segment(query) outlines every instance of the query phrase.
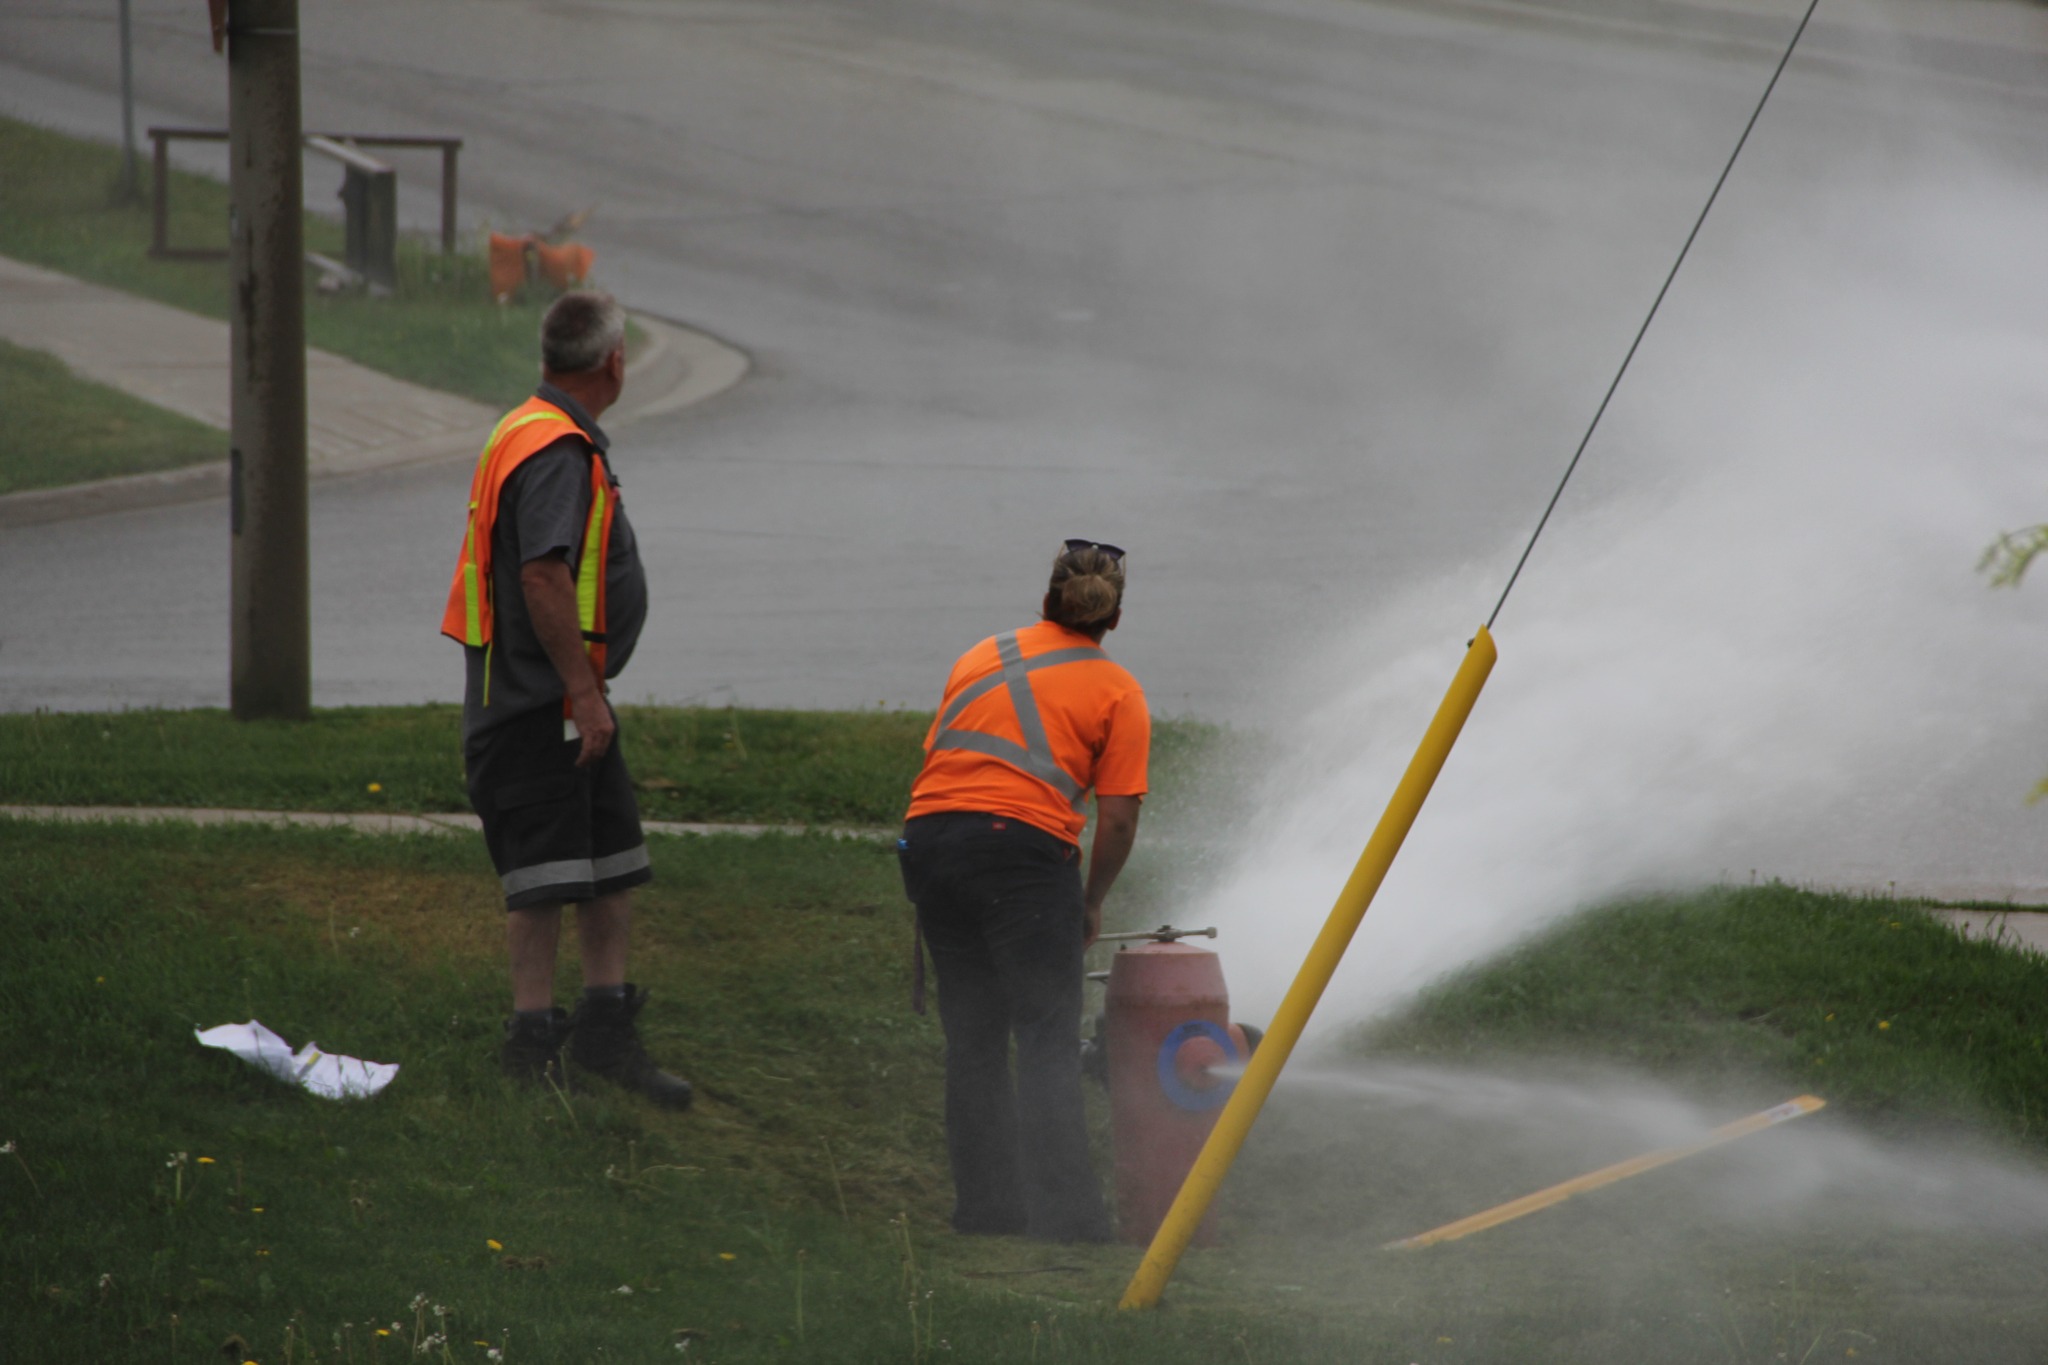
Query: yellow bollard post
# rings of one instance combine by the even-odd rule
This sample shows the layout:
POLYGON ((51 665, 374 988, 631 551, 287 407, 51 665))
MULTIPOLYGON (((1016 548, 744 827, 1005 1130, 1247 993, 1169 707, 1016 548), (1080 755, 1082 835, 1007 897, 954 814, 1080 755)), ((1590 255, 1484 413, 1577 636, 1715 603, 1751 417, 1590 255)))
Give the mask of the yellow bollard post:
POLYGON ((1225 1106, 1123 1296, 1119 1307, 1138 1310, 1156 1305, 1336 969, 1451 750, 1498 656, 1490 632, 1481 627, 1323 928, 1225 1106))

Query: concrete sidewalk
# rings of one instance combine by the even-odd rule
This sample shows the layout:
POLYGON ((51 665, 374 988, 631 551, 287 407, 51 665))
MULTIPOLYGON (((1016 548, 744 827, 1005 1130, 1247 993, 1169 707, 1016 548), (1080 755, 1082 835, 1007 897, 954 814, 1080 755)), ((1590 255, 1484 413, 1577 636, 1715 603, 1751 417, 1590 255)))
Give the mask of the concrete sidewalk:
MULTIPOLYGON (((55 354, 77 374, 220 429, 229 429, 229 324, 0 256, 0 339, 55 354)), ((311 347, 307 351, 309 472, 316 480, 447 458, 473 458, 499 413, 474 401, 397 379, 311 347)), ((736 384, 749 367, 745 355, 712 337, 678 325, 635 314, 648 340, 633 358, 625 398, 605 422, 608 429, 701 401, 736 384)), ((0 527, 65 520, 125 509, 226 495, 226 459, 182 469, 0 496, 0 527)))
MULTIPOLYGON (((434 834, 479 834, 482 828, 477 816, 468 812, 406 813, 351 813, 167 807, 91 807, 28 805, 0 805, 0 818, 67 823, 130 824, 178 823, 205 826, 250 825, 310 828, 345 828, 373 835, 434 834)), ((758 837, 771 834, 794 835, 816 834, 834 838, 873 840, 897 838, 895 828, 775 824, 642 821, 645 833, 662 836, 717 836, 758 837)))
MULTIPOLYGON (((181 823, 205 826, 248 825, 311 828, 345 828, 372 835, 437 834, 480 834, 480 821, 473 813, 347 813, 163 807, 91 807, 35 805, 0 805, 0 819, 72 823, 139 824, 181 823)), ((1941 904, 1942 896, 1908 898, 1925 902, 1924 909, 1968 939, 1985 939, 2018 952, 2048 955, 2048 911, 2022 901, 2007 909, 1969 908, 1941 904)), ((758 837, 771 834, 796 835, 815 834, 840 839, 880 840, 897 838, 896 828, 770 824, 643 821, 643 830, 651 836, 717 836, 758 837)), ((1852 894, 1894 895, 1855 888, 1827 888, 1852 894)))

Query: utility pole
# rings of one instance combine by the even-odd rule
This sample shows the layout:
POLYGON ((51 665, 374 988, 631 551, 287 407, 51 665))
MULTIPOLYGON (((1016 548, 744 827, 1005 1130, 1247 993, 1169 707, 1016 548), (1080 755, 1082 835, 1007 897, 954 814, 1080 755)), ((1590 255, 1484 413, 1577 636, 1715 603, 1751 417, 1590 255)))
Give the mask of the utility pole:
POLYGON ((310 640, 300 81, 297 0, 226 0, 229 95, 231 329, 231 708, 236 719, 305 719, 310 713, 310 640))
POLYGON ((133 202, 138 196, 137 152, 134 131, 131 0, 119 0, 118 21, 123 143, 123 159, 119 178, 118 195, 122 202, 133 202))

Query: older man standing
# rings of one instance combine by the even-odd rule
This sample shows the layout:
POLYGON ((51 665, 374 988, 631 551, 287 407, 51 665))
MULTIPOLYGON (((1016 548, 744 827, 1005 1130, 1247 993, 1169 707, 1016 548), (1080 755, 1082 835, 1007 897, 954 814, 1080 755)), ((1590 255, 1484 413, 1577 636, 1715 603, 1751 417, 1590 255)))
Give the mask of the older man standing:
POLYGON ((514 1011, 505 1026, 500 1065, 515 1080, 560 1083, 563 1044, 573 1065, 677 1110, 690 1104, 691 1085, 654 1065, 640 1041, 635 1022, 647 996, 626 981, 632 889, 652 877, 632 785, 617 745, 617 721, 604 692, 631 657, 647 611, 647 581, 597 418, 619 398, 625 375, 625 314, 609 295, 581 290, 558 298, 541 327, 542 384, 494 429, 473 476, 468 525, 441 630, 465 645, 464 751, 469 793, 505 894, 514 1011), (562 907, 575 904, 584 988, 573 1015, 554 1005, 553 990, 562 907))

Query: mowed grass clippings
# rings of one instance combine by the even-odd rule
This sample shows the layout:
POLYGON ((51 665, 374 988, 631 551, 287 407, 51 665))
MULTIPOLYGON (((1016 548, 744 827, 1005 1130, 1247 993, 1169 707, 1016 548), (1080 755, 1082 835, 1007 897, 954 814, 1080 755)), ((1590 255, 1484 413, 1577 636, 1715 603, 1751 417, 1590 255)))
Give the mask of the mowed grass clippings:
MULTIPOLYGON (((538 324, 546 300, 493 303, 484 258, 474 253, 441 254, 438 245, 401 237, 395 297, 379 300, 359 292, 324 294, 307 288, 307 343, 399 378, 506 407, 527 396, 536 380, 538 324)), ((226 262, 150 258, 151 211, 144 164, 144 197, 123 204, 114 193, 120 158, 119 148, 60 134, 19 120, 0 118, 0 254, 208 316, 226 319, 230 300, 226 262)), ((179 248, 224 248, 228 215, 228 187, 203 175, 171 172, 169 242, 179 248)), ((345 250, 340 219, 308 214, 304 226, 306 248, 339 259, 345 250)), ((330 173, 326 162, 309 157, 306 175, 315 182, 330 173)), ((401 175, 417 174, 408 162, 401 175)))
POLYGON ((0 494, 150 472, 227 459, 227 433, 78 376, 55 356, 0 341, 0 411, 8 414, 10 437, 0 457, 0 494))

